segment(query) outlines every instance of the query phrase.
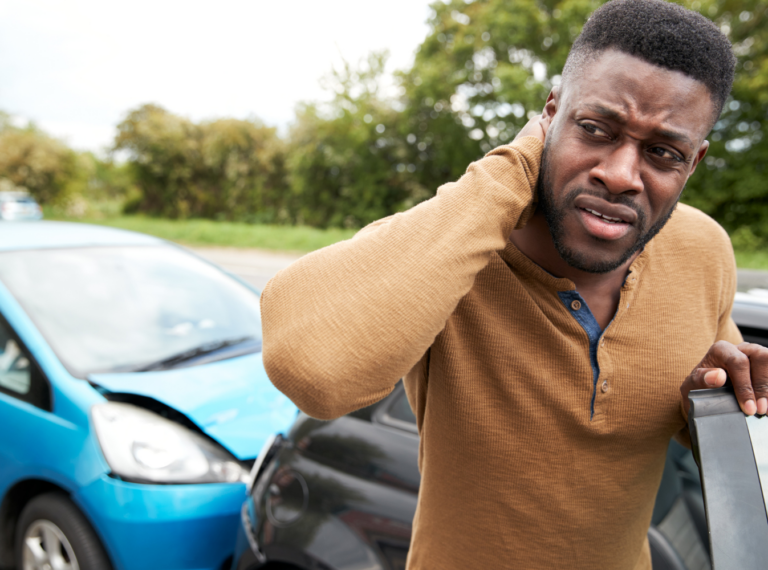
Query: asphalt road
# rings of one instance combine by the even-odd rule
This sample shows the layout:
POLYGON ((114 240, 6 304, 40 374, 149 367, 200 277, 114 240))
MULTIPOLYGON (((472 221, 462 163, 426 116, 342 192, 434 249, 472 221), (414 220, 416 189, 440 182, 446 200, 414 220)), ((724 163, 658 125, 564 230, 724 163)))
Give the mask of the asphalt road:
POLYGON ((254 249, 224 248, 189 248, 202 257, 237 275, 260 290, 264 288, 268 280, 281 269, 288 266, 301 256, 297 254, 275 253, 267 251, 254 249))
MULTIPOLYGON (((281 269, 287 266, 301 256, 297 254, 277 253, 262 250, 230 248, 192 248, 197 254, 238 275, 261 290, 270 278, 281 269)), ((768 271, 748 270, 738 270, 738 291, 745 291, 756 288, 768 289, 768 271)))

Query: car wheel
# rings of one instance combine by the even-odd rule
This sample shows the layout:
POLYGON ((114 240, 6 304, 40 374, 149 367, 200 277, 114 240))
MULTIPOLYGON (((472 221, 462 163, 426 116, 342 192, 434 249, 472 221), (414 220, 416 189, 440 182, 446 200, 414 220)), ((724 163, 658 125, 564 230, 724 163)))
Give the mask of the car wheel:
POLYGON ((17 570, 108 570, 112 568, 104 549, 92 528, 78 508, 64 495, 57 493, 48 493, 37 497, 30 501, 23 510, 17 527, 15 549, 17 570))

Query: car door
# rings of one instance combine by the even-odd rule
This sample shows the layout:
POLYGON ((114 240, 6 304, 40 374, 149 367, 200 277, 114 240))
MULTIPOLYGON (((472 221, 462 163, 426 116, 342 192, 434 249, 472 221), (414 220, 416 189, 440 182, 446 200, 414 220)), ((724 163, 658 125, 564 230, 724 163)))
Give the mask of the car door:
POLYGON ((768 418, 745 417, 739 406, 731 387, 693 391, 690 395, 691 406, 689 420, 693 450, 701 475, 709 535, 710 556, 713 570, 723 570, 765 567, 768 560, 768 514, 766 509, 764 488, 768 493, 768 418))
POLYGON ((64 395, 55 391, 33 351, 29 349, 4 316, 0 312, 0 435, 0 501, 4 500, 9 490, 16 483, 27 480, 45 480, 72 491, 78 478, 90 478, 100 464, 93 461, 94 450, 92 445, 86 446, 88 435, 87 427, 75 425, 54 412, 54 400, 60 396, 57 405, 61 406, 64 395), (88 468, 83 470, 82 460, 87 460, 88 468))
POLYGON ((28 468, 32 456, 42 451, 35 440, 38 434, 42 435, 46 431, 43 425, 47 423, 51 408, 51 392, 50 387, 40 368, 19 338, 13 331, 6 320, 0 316, 0 431, 3 435, 0 439, 0 497, 4 494, 5 487, 12 481, 30 472, 28 468))

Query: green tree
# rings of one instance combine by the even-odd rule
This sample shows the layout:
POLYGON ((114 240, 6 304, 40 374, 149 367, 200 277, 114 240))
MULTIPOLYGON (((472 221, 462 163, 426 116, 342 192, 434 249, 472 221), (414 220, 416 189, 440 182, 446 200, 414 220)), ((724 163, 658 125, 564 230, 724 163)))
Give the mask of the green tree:
POLYGON ((49 136, 32 125, 25 128, 13 127, 8 116, 4 114, 0 118, 0 179, 4 179, 13 186, 30 192, 40 204, 62 204, 82 183, 84 175, 78 154, 69 148, 62 142, 49 136))
POLYGON ((119 125, 114 149, 128 151, 130 168, 141 195, 130 205, 132 209, 151 214, 175 218, 200 217, 268 222, 289 219, 284 207, 285 186, 284 148, 274 129, 253 120, 224 119, 196 124, 154 105, 144 105, 128 113, 119 125))
POLYGON ((705 162, 691 179, 682 199, 716 218, 733 235, 735 244, 743 249, 754 249, 764 246, 768 237, 768 140, 766 133, 768 126, 768 6, 761 0, 721 1, 695 1, 685 4, 713 19, 731 39, 738 61, 732 96, 710 136, 711 145, 705 162))
POLYGON ((304 104, 297 110, 297 118, 290 134, 288 166, 290 174, 291 198, 296 220, 311 225, 355 228, 408 207, 428 197, 429 193, 414 180, 413 173, 415 166, 407 160, 407 150, 399 129, 401 117, 397 99, 385 94, 382 85, 386 53, 374 53, 356 68, 346 63, 326 80, 326 86, 334 95, 328 104, 304 104))
POLYGON ((539 113, 552 86, 559 83, 561 70, 571 45, 589 14, 602 3, 594 0, 489 0, 467 3, 462 0, 433 3, 429 34, 419 48, 412 68, 400 76, 406 93, 405 134, 420 185, 432 189, 461 175, 468 164, 495 146, 511 141, 532 114, 539 113))
MULTIPOLYGON (((433 3, 429 34, 419 48, 412 68, 399 76, 407 94, 402 131, 408 142, 409 161, 416 166, 416 182, 422 187, 432 189, 461 175, 468 164, 493 147, 510 141, 531 115, 540 112, 549 90, 560 81, 560 74, 571 45, 591 12, 604 2, 597 0, 479 0, 468 4, 461 0, 433 3)), ((712 144, 705 162, 689 181, 682 199, 710 214, 737 236, 737 244, 761 247, 768 239, 768 186, 765 182, 768 159, 768 138, 764 135, 768 124, 768 40, 767 4, 762 0, 685 0, 680 3, 713 19, 733 42, 738 62, 733 94, 710 138, 712 144)))

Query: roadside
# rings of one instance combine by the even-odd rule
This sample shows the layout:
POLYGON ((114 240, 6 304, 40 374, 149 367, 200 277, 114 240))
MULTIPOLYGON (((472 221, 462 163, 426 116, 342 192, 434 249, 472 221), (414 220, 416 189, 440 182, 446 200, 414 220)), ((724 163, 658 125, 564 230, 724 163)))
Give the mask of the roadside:
POLYGON ((271 277, 280 270, 286 267, 299 258, 302 254, 279 253, 257 249, 228 248, 216 247, 188 247, 196 254, 216 264, 226 270, 240 277, 260 290, 262 290, 271 277))
POLYGON ((154 218, 136 215, 123 215, 123 216, 94 219, 63 218, 51 216, 45 216, 50 220, 67 221, 100 225, 144 233, 192 247, 231 248, 270 250, 290 255, 306 253, 352 237, 357 230, 333 228, 323 229, 305 226, 257 224, 199 219, 189 219, 181 220, 154 218))
POLYGON ((751 289, 761 289, 768 290, 768 271, 752 269, 738 269, 738 291, 742 291, 745 292, 751 289))
MULTIPOLYGON (((358 230, 333 228, 322 229, 305 226, 275 225, 195 219, 178 220, 154 218, 137 215, 125 215, 95 219, 61 218, 46 212, 46 219, 96 224, 145 233, 195 248, 209 248, 272 251, 294 257, 352 237, 358 230)), ((768 288, 768 280, 761 278, 761 270, 768 270, 768 252, 758 247, 735 251, 738 268, 747 270, 744 279, 753 287, 768 288)))
MULTIPOLYGON (((239 276, 261 290, 267 282, 273 275, 299 258, 303 254, 280 253, 256 249, 205 247, 189 248, 202 257, 239 276)), ((738 290, 745 292, 751 289, 768 289, 768 271, 751 269, 738 269, 738 290)))

